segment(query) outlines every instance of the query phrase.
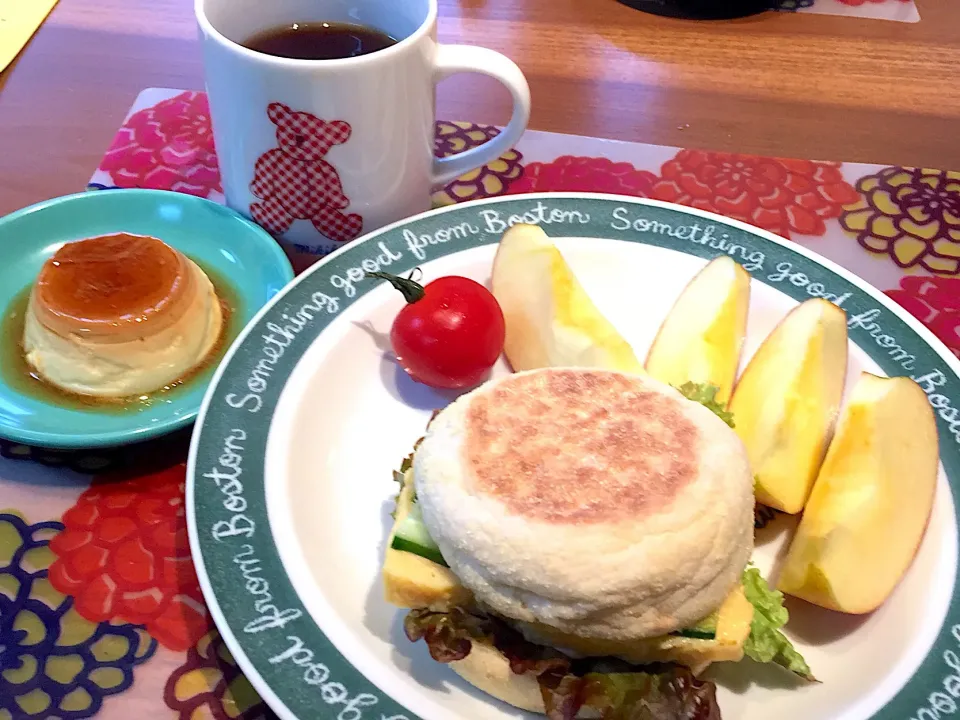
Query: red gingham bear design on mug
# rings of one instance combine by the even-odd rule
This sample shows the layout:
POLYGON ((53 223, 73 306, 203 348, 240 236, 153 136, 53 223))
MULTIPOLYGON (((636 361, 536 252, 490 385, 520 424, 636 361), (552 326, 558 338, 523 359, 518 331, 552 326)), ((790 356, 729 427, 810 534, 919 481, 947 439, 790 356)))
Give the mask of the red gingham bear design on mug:
POLYGON ((251 192, 263 201, 250 204, 252 218, 275 236, 285 233, 296 219, 309 220, 322 235, 334 241, 345 242, 355 238, 362 232, 363 222, 361 215, 341 213, 349 204, 336 169, 323 158, 332 146, 345 143, 351 136, 351 126, 343 121, 328 122, 305 112, 295 112, 282 103, 271 103, 267 110, 269 119, 277 126, 276 135, 278 146, 261 155, 257 160, 251 192))

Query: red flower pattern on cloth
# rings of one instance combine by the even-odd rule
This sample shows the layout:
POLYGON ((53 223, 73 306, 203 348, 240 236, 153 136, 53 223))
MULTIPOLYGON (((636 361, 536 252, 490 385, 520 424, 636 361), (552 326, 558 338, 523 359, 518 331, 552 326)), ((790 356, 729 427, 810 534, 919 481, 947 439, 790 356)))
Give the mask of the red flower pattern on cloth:
POLYGON ((785 159, 684 149, 662 166, 660 178, 653 187, 651 197, 717 213, 730 218, 746 222, 788 238, 794 233, 821 236, 827 231, 824 220, 839 217, 844 204, 856 201, 860 196, 853 187, 845 182, 840 172, 840 163, 785 159))
POLYGON ((896 301, 930 329, 956 356, 960 359, 960 279, 952 278, 917 276, 906 276, 901 279, 899 288, 885 291, 887 295, 896 301))
POLYGON ((642 197, 648 197, 657 178, 653 173, 638 169, 628 162, 615 162, 603 157, 585 157, 563 156, 549 163, 534 162, 525 166, 523 176, 510 184, 507 194, 516 194, 540 192, 587 192, 610 193, 642 197))
POLYGON ((136 112, 122 126, 101 163, 100 169, 110 173, 115 185, 122 188, 150 188, 176 191, 207 198, 211 192, 222 192, 219 170, 215 150, 207 96, 201 92, 183 92, 176 96, 136 112))
POLYGON ((131 478, 106 475, 99 476, 62 518, 65 529, 50 542, 50 549, 58 556, 49 569, 50 583, 61 592, 74 597, 75 608, 80 615, 93 622, 117 620, 144 625, 149 633, 167 648, 180 651, 192 647, 211 625, 189 550, 184 507, 185 464, 179 464, 163 471, 131 478))

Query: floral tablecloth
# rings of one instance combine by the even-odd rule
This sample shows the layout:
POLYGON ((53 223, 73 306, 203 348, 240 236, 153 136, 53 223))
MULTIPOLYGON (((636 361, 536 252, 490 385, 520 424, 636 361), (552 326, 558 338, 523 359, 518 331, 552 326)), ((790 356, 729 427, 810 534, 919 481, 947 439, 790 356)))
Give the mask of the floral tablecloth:
MULTIPOLYGON (((185 461, 189 434, 182 432, 144 446, 102 454, 63 454, 0 443, 0 710, 0 719, 174 717, 184 720, 273 717, 239 671, 209 618, 189 555, 184 509, 185 461)), ((960 171, 760 157, 528 132, 516 150, 434 192, 437 206, 498 195, 540 191, 597 191, 642 196, 686 204, 752 223, 806 246, 857 272, 903 305, 960 357, 960 171)), ((89 188, 148 187, 175 190, 223 201, 204 94, 153 88, 142 93, 93 177, 89 188)), ((442 156, 481 143, 500 132, 493 126, 443 121, 437 123, 435 152, 442 156)))

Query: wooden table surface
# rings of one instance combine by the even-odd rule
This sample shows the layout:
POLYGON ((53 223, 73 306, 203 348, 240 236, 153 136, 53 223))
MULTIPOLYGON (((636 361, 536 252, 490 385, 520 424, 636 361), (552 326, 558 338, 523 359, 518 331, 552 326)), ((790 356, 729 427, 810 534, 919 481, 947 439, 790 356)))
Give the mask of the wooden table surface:
MULTIPOLYGON (((485 45, 506 53, 524 69, 534 94, 531 128, 653 143, 809 158, 960 168, 960 1, 920 0, 921 22, 914 24, 809 14, 769 13, 733 22, 697 23, 650 16, 608 0, 441 0, 441 40, 485 45)), ((202 69, 191 0, 62 0, 15 63, 0 78, 0 215, 45 198, 81 190, 138 92, 145 87, 202 88, 202 69)), ((509 114, 506 92, 485 78, 459 78, 440 86, 438 114, 442 118, 504 123, 509 114)))

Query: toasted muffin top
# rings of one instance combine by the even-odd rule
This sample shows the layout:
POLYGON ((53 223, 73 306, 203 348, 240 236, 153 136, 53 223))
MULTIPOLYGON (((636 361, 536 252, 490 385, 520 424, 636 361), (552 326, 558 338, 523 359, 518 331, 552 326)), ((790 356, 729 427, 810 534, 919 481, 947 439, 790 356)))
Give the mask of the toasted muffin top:
POLYGON ((471 468, 474 491, 491 495, 508 507, 512 513, 555 523, 594 523, 636 518, 657 512, 675 499, 680 490, 695 477, 698 428, 682 414, 680 401, 637 383, 634 378, 615 372, 562 369, 550 373, 515 374, 500 382, 488 392, 475 397, 466 412, 465 463, 471 468))
POLYGON ((753 481, 745 449, 736 434, 711 411, 652 378, 587 368, 552 368, 525 372, 495 379, 458 399, 435 417, 413 460, 414 483, 424 522, 451 569, 480 604, 524 627, 547 628, 584 639, 627 641, 662 635, 689 625, 716 609, 738 581, 753 547, 753 481))

